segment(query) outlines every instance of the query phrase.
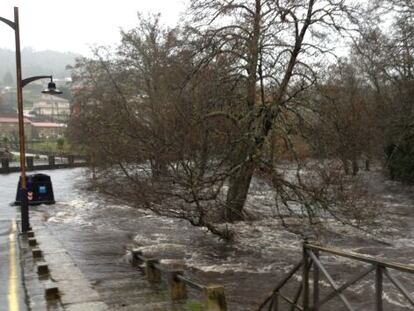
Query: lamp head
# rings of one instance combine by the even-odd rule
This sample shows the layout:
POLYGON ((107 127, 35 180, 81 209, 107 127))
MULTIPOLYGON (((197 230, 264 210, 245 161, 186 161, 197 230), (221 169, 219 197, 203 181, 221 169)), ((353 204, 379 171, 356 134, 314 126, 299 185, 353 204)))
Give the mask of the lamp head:
POLYGON ((41 92, 41 93, 51 95, 57 95, 62 94, 62 92, 56 88, 56 84, 55 84, 52 79, 51 82, 48 83, 48 87, 41 92))

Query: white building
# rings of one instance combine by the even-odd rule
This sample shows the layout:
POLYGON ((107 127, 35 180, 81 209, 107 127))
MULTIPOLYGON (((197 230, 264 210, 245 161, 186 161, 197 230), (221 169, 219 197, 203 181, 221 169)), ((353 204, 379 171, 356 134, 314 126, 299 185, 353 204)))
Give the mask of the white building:
POLYGON ((60 97, 42 94, 41 99, 33 104, 33 107, 30 114, 38 116, 42 116, 47 117, 52 120, 56 120, 65 121, 69 119, 70 113, 70 104, 68 100, 60 97))

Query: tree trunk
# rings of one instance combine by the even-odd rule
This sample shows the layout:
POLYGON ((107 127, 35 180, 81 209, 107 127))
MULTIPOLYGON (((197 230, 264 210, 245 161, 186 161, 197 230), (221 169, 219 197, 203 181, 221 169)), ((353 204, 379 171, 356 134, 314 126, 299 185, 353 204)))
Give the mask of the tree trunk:
POLYGON ((206 173, 208 160, 209 156, 209 148, 208 144, 209 136, 209 131, 207 130, 206 129, 203 133, 203 139, 200 154, 199 159, 200 157, 199 172, 199 178, 202 179, 206 173))
MULTIPOLYGON (((239 169, 233 173, 229 180, 229 187, 227 195, 224 219, 230 222, 238 221, 243 219, 243 209, 247 196, 250 184, 255 168, 255 161, 253 161, 249 155, 255 154, 255 148, 260 148, 260 146, 254 146, 252 149, 249 141, 244 150, 239 150, 240 154, 236 154, 236 158, 242 159, 239 169)), ((261 13, 262 5, 261 0, 255 0, 255 13, 252 22, 253 29, 251 41, 249 43, 249 62, 247 68, 248 75, 247 79, 246 98, 247 99, 246 106, 250 113, 254 111, 256 105, 257 93, 257 86, 256 86, 258 71, 258 64, 260 52, 261 20, 261 13)), ((247 134, 253 133, 253 124, 255 120, 250 115, 246 123, 247 134)))
POLYGON ((343 164, 343 168, 346 175, 350 175, 350 169, 348 160, 343 158, 342 160, 341 158, 341 160, 343 164))
POLYGON ((365 162, 365 169, 366 171, 370 171, 370 159, 366 159, 365 162))
POLYGON ((157 179, 166 174, 167 170, 167 167, 164 161, 157 157, 155 158, 154 158, 150 161, 151 163, 151 167, 152 177, 155 179, 157 179))
POLYGON ((225 213, 225 220, 231 222, 238 221, 243 219, 243 209, 247 196, 251 180, 254 172, 255 166, 255 162, 250 160, 243 163, 237 171, 230 177, 229 184, 229 188, 227 194, 225 213))
POLYGON ((353 176, 356 176, 357 175, 359 171, 359 167, 358 162, 356 159, 353 159, 352 162, 352 172, 353 176))

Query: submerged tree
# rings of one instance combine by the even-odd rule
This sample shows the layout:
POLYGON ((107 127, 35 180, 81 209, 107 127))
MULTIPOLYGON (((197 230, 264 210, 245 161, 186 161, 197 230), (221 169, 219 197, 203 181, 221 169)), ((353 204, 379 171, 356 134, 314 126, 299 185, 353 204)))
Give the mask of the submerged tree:
POLYGON ((75 91, 75 103, 81 110, 72 119, 70 129, 71 139, 85 146, 95 166, 99 168, 104 181, 110 181, 114 189, 105 188, 113 193, 119 190, 153 211, 187 219, 195 225, 206 226, 212 231, 222 235, 212 224, 212 215, 219 215, 220 205, 209 205, 218 197, 222 185, 227 176, 222 170, 223 162, 214 157, 224 153, 228 147, 234 126, 218 116, 209 116, 210 112, 230 100, 234 82, 225 78, 228 60, 222 59, 201 68, 204 61, 196 39, 190 43, 179 30, 168 30, 160 27, 158 16, 148 19, 142 18, 138 28, 123 33, 123 39, 116 55, 109 59, 98 53, 95 60, 81 59, 74 69, 73 83, 80 86, 75 91), (128 183, 121 181, 116 185, 122 176, 127 177, 128 183), (174 209, 168 208, 169 202, 174 205, 174 209), (165 203, 161 208, 159 202, 165 203))
POLYGON ((296 149, 299 143, 306 147, 302 133, 304 123, 313 121, 314 113, 305 98, 317 81, 319 65, 332 53, 330 35, 348 27, 349 17, 356 13, 343 1, 305 0, 289 1, 206 1, 196 0, 191 2, 192 23, 181 29, 166 29, 160 26, 159 17, 141 18, 138 28, 122 33, 122 42, 116 53, 104 57, 99 52, 94 60, 80 59, 74 69, 74 100, 82 112, 75 114, 70 127, 72 139, 85 146, 100 174, 101 186, 113 194, 126 193, 128 197, 158 213, 188 219, 193 225, 204 226, 228 239, 231 235, 224 224, 243 219, 247 214, 244 209, 251 181, 255 173, 265 179, 272 185, 277 209, 283 205, 288 211, 312 221, 320 216, 337 213, 336 217, 347 221, 344 191, 342 174, 337 174, 336 166, 304 161, 307 155, 299 156, 296 149), (297 160, 289 167, 281 166, 282 154, 284 159, 297 160), (291 175, 291 166, 296 172, 291 175))
POLYGON ((329 51, 329 39, 333 32, 349 26, 347 18, 354 15, 356 11, 344 1, 303 0, 293 1, 269 1, 265 0, 245 1, 213 1, 193 0, 191 6, 194 18, 199 28, 205 30, 207 44, 216 46, 212 58, 221 57, 226 54, 234 60, 231 75, 241 84, 242 98, 237 110, 227 109, 221 112, 237 122, 239 133, 230 162, 232 168, 229 181, 229 188, 227 194, 227 220, 232 221, 241 219, 251 180, 255 170, 264 158, 263 153, 266 142, 274 128, 281 127, 287 114, 298 115, 304 111, 298 99, 299 94, 314 84, 316 79, 315 66, 329 51))

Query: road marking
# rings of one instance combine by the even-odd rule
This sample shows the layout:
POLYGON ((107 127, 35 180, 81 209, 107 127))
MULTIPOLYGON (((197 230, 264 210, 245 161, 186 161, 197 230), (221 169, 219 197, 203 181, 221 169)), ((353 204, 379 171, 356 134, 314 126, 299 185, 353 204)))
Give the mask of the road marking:
POLYGON ((9 235, 9 243, 10 247, 9 256, 9 278, 8 287, 9 285, 8 294, 8 301, 9 311, 19 311, 18 289, 17 282, 17 278, 16 255, 16 244, 15 246, 16 238, 16 224, 14 218, 12 221, 12 226, 11 231, 9 235))

